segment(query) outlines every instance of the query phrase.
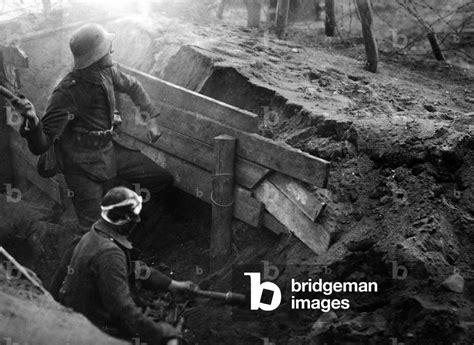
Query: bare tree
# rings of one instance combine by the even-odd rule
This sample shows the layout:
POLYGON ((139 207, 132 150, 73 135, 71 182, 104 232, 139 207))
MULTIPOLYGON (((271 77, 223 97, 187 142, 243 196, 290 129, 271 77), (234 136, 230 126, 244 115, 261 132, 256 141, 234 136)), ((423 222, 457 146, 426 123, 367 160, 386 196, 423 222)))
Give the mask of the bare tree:
POLYGON ((261 0, 244 0, 245 6, 246 4, 248 14, 247 21, 247 26, 250 28, 257 28, 260 26, 261 10, 261 0))
POLYGON ((325 0, 325 32, 326 36, 332 37, 335 36, 336 26, 335 8, 335 4, 334 0, 325 0))
POLYGON ((373 20, 372 7, 371 0, 356 0, 357 7, 361 21, 362 27, 363 37, 364 39, 367 58, 367 69, 372 72, 377 72, 378 58, 378 49, 376 40, 374 35, 373 28, 373 20))
POLYGON ((43 8, 43 12, 45 16, 48 16, 50 14, 51 10, 51 0, 42 0, 43 8))
POLYGON ((276 33, 278 38, 283 40, 286 36, 286 31, 288 20, 288 14, 289 10, 290 0, 278 0, 278 1, 275 26, 276 26, 276 33))
POLYGON ((226 6, 229 2, 229 0, 221 0, 219 4, 219 6, 217 12, 217 16, 219 19, 223 19, 223 16, 224 10, 226 6))

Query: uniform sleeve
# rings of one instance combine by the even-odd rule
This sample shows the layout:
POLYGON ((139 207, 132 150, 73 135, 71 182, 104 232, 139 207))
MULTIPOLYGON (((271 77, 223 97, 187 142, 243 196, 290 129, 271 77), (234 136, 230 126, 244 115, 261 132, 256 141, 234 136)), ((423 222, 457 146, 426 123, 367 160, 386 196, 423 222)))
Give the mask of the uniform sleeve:
POLYGON ((28 145, 31 152, 36 155, 39 155, 47 151, 51 144, 57 136, 61 134, 75 110, 73 101, 68 94, 60 90, 56 89, 51 96, 46 107, 44 116, 41 118, 39 126, 33 130, 24 130, 23 125, 20 134, 27 139, 28 145))
POLYGON ((144 338, 158 344, 163 339, 163 332, 159 325, 148 318, 144 315, 140 308, 138 308, 131 297, 128 280, 126 258, 122 250, 118 248, 112 248, 94 259, 92 268, 97 277, 98 287, 102 300, 103 304, 114 319, 118 320, 122 327, 133 335, 137 334, 144 338))
POLYGON ((139 81, 134 77, 129 75, 122 72, 119 65, 115 64, 112 68, 112 74, 114 86, 115 90, 121 93, 124 93, 128 95, 136 106, 140 108, 141 111, 145 111, 149 113, 152 117, 159 115, 158 111, 154 106, 148 94, 139 81))
POLYGON ((140 261, 134 261, 135 273, 135 279, 140 280, 146 289, 155 290, 166 290, 170 286, 171 282, 171 278, 163 274, 157 270, 151 267, 140 261))

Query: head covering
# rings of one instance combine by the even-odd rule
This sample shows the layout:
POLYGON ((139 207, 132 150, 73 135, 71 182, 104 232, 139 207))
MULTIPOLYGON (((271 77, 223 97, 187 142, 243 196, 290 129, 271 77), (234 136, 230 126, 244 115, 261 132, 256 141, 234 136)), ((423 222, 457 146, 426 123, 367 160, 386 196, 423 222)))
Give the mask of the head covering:
POLYGON ((79 28, 72 34, 69 42, 70 48, 74 58, 74 69, 83 69, 93 64, 110 52, 111 44, 115 36, 114 34, 108 32, 101 26, 97 24, 85 24, 79 28))
POLYGON ((139 214, 141 213, 143 199, 135 192, 125 187, 113 187, 104 197, 101 206, 101 217, 106 221, 111 224, 119 226, 132 222, 139 222, 140 220, 139 214))

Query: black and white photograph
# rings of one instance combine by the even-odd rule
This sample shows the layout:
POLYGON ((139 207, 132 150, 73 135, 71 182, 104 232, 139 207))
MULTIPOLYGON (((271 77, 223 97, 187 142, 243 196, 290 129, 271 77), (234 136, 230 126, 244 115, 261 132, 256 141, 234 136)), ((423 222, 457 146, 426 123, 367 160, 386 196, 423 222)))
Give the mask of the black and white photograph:
POLYGON ((0 0, 0 345, 474 345, 474 0, 0 0))

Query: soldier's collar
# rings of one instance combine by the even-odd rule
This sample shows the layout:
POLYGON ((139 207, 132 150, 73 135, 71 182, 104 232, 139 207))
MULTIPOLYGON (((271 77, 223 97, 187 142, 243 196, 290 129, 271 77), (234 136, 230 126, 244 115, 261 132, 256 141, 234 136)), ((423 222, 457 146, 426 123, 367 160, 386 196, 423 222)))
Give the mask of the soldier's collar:
POLYGON ((103 81, 102 71, 98 70, 90 70, 92 71, 86 70, 75 70, 71 73, 73 78, 82 80, 95 84, 100 85, 103 81))
POLYGON ((131 250, 133 247, 132 243, 123 235, 120 234, 115 231, 113 227, 105 221, 101 219, 94 223, 93 228, 107 235, 112 240, 116 242, 123 247, 127 249, 131 250))

